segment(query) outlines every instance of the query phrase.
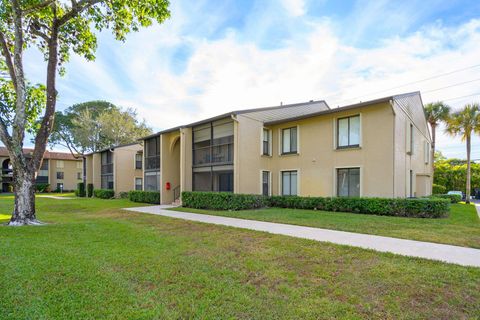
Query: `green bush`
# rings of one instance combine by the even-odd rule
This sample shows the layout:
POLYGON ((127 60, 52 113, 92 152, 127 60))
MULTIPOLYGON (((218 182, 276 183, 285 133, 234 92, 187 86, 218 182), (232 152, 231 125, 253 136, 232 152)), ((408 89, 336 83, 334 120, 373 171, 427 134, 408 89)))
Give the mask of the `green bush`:
POLYGON ((188 207, 201 209, 224 210, 237 210, 254 209, 264 207, 268 205, 267 198, 260 195, 236 194, 225 192, 182 192, 182 200, 183 206, 188 207))
POLYGON ((436 184, 433 184, 432 189, 432 194, 445 194, 446 192, 447 191, 445 186, 436 184))
POLYGON ((268 197, 257 195, 250 195, 227 193, 205 192, 182 192, 182 206, 200 209, 221 210, 235 210, 254 209, 268 206, 273 207, 345 212, 393 216, 428 218, 438 218, 448 215, 449 209, 449 201, 444 199, 432 198, 413 199, 391 198, 358 198, 336 197, 310 197, 288 196, 274 196, 268 197))
POLYGON ((130 201, 142 203, 159 204, 160 204, 160 192, 158 191, 141 191, 133 190, 128 193, 128 197, 130 201))
POLYGON ((129 198, 129 192, 120 192, 119 194, 119 198, 121 199, 125 199, 129 198))
POLYGON ((110 199, 114 198, 115 194, 113 190, 105 189, 97 189, 93 191, 94 195, 96 198, 105 199, 110 199))
POLYGON ((89 183, 87 186, 87 197, 89 197, 89 198, 93 196, 94 187, 93 184, 89 183))
POLYGON ((85 184, 82 182, 81 182, 77 184, 77 189, 75 191, 75 195, 79 197, 85 197, 86 195, 85 188, 85 184))
POLYGON ((39 184, 35 184, 35 188, 36 192, 42 193, 49 192, 50 192, 50 184, 46 183, 37 183, 39 184))
POLYGON ((461 201, 463 197, 457 194, 435 194, 430 197, 430 198, 434 198, 449 199, 451 203, 457 203, 461 201))

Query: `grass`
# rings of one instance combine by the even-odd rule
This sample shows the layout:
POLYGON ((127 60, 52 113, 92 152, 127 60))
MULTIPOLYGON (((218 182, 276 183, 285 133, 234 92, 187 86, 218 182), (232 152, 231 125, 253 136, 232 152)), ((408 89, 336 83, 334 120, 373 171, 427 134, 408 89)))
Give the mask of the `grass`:
MULTIPOLYGON (((0 281, 0 319, 215 319, 329 319, 336 318, 359 319, 455 319, 476 318, 480 313, 480 268, 471 268, 347 247, 239 229, 198 223, 151 215, 123 211, 118 208, 139 205, 125 200, 72 199, 67 201, 39 197, 37 201, 39 218, 51 224, 38 227, 0 227, 0 267, 3 272, 0 281)), ((0 214, 11 213, 13 198, 0 196, 0 214)))
POLYGON ((186 208, 173 208, 172 210, 256 220, 275 222, 298 225, 378 235, 432 242, 456 245, 468 247, 480 248, 480 220, 473 205, 455 204, 451 206, 451 212, 448 218, 434 219, 411 218, 368 215, 349 213, 293 209, 273 208, 254 210, 230 211, 217 211, 186 208))

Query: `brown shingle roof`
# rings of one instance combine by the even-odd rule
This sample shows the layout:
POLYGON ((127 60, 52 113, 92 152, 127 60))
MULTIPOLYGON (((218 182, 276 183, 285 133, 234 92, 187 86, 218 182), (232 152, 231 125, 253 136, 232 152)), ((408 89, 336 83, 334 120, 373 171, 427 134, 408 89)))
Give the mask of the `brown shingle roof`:
MULTIPOLYGON (((78 160, 80 159, 76 159, 71 153, 60 152, 46 151, 45 150, 44 159, 63 160, 78 160)), ((4 156, 9 156, 7 149, 6 148, 6 147, 1 146, 0 149, 0 156, 6 157, 4 156)), ((32 148, 24 148, 23 150, 24 154, 30 154, 34 151, 33 150, 32 148)))

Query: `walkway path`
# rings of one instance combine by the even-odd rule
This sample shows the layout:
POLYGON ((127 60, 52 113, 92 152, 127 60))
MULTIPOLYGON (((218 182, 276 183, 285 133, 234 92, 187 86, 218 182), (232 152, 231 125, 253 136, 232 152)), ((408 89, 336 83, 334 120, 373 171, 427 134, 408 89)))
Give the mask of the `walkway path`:
POLYGON ((476 207, 477 213, 480 219, 480 200, 473 200, 473 202, 476 207))
POLYGON ((192 213, 165 210, 173 206, 150 206, 146 207, 127 208, 126 210, 152 214, 194 221, 241 228, 307 239, 376 250, 378 251, 442 261, 467 266, 473 266, 480 267, 480 249, 477 249, 448 245, 371 235, 332 230, 301 226, 250 220, 192 213))

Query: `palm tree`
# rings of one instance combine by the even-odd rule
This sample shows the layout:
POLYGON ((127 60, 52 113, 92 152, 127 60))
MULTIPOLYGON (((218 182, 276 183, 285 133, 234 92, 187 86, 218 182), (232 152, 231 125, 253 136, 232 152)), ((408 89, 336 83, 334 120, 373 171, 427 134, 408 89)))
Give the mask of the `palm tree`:
POLYGON ((452 114, 447 121, 446 132, 453 136, 461 136, 462 141, 466 141, 467 159, 466 192, 466 203, 470 203, 471 179, 470 165, 471 145, 471 136, 473 132, 480 134, 480 107, 478 103, 471 103, 473 104, 468 104, 462 109, 452 114))
POLYGON ((430 125, 432 130, 432 154, 435 155, 436 129, 440 122, 444 122, 448 119, 450 112, 450 107, 442 102, 438 101, 439 102, 429 103, 424 106, 424 110, 427 121, 430 125))

